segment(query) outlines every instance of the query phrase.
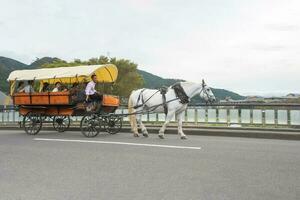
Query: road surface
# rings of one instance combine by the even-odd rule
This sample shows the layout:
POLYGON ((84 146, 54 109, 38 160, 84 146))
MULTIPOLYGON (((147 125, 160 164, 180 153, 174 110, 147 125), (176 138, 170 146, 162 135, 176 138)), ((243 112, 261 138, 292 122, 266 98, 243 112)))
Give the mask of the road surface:
POLYGON ((262 199, 300 199, 300 142, 298 141, 202 136, 189 136, 188 140, 181 140, 175 135, 166 135, 166 139, 162 140, 158 139, 156 135, 151 134, 149 138, 133 138, 131 134, 122 133, 115 135, 100 135, 95 138, 85 138, 78 132, 57 133, 53 131, 43 131, 37 136, 28 136, 21 131, 10 131, 0 130, 0 200, 41 200, 46 199, 55 200, 126 199, 135 200, 180 199, 213 199, 228 199, 232 200, 251 199, 255 200, 262 199))

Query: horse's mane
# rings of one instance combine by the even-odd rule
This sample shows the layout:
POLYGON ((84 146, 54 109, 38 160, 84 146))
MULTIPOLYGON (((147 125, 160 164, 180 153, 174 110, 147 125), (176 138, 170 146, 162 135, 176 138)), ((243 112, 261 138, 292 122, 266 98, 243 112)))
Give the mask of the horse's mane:
POLYGON ((196 84, 193 82, 186 81, 182 81, 180 82, 182 86, 188 86, 196 84))

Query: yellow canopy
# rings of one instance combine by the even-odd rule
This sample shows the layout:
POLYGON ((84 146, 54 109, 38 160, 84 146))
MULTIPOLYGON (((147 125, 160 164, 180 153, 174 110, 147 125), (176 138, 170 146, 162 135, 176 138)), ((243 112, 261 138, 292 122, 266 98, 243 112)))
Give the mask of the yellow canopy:
POLYGON ((111 83, 116 81, 118 75, 118 71, 116 66, 112 64, 106 64, 104 65, 90 65, 82 66, 66 67, 52 68, 48 68, 29 70, 18 70, 11 72, 7 80, 11 83, 11 93, 15 86, 15 81, 39 80, 41 82, 47 82, 51 84, 58 82, 65 83, 65 84, 78 82, 89 81, 93 74, 97 75, 98 81, 104 83, 111 83))
POLYGON ((89 80, 91 75, 96 74, 99 82, 104 82, 109 83, 113 82, 117 79, 118 71, 116 66, 112 64, 107 64, 105 65, 91 65, 83 66, 67 67, 51 68, 47 68, 31 70, 18 70, 11 72, 7 80, 10 81, 23 80, 41 80, 44 82, 49 82, 53 83, 57 81, 64 83, 72 83, 85 80, 89 80))

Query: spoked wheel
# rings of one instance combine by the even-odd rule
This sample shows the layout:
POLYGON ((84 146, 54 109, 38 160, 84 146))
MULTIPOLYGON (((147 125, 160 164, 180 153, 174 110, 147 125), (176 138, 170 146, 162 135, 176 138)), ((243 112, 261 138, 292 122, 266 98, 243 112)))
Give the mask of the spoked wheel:
POLYGON ((114 115, 106 117, 102 120, 104 120, 104 127, 107 132, 111 134, 115 134, 119 132, 121 130, 122 126, 122 122, 123 118, 120 116, 112 116, 114 115))
POLYGON ((26 114, 23 119, 23 126, 26 133, 30 135, 34 135, 38 134, 42 127, 42 118, 41 114, 36 113, 32 113, 30 112, 26 114))
POLYGON ((84 136, 89 137, 94 137, 98 135, 100 131, 101 125, 100 126, 100 121, 97 115, 91 114, 93 115, 85 115, 82 119, 80 125, 81 131, 84 136))
POLYGON ((67 130, 69 128, 70 124, 70 117, 68 116, 54 116, 53 121, 53 126, 55 130, 59 132, 63 132, 67 130))

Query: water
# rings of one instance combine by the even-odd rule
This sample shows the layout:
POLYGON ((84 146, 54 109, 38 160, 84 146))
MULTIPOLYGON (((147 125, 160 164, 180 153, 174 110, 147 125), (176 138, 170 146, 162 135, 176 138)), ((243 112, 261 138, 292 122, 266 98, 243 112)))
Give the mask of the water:
POLYGON ((255 110, 257 109, 253 110, 253 123, 256 124, 261 124, 262 122, 262 110, 255 110))
POLYGON ((298 110, 292 110, 290 111, 291 121, 291 125, 300 125, 300 111, 298 110))
POLYGON ((227 110, 225 109, 219 109, 219 122, 222 123, 227 123, 227 110))
POLYGON ((198 122, 205 122, 205 110, 203 109, 198 109, 198 122))
POLYGON ((238 119, 238 110, 236 109, 231 109, 230 112, 230 123, 238 123, 239 122, 238 119))
MULTIPOLYGON (((231 123, 239 123, 238 114, 238 109, 229 109, 229 116, 227 116, 227 110, 225 109, 207 109, 207 121, 211 123, 217 123, 217 110, 218 112, 218 123, 227 123, 227 117, 231 123)), ((198 122, 202 123, 206 122, 206 113, 205 109, 201 108, 188 108, 186 112, 186 116, 184 121, 192 123, 196 122, 196 115, 198 122)), ((19 112, 0 112, 0 123, 15 122, 22 121, 22 116, 19 116, 19 112)), ((165 121, 165 114, 163 113, 158 114, 153 113, 151 114, 146 114, 142 116, 142 120, 146 122, 147 121, 154 122, 158 119, 159 123, 165 121)), ((287 110, 277 110, 277 123, 280 125, 288 125, 288 114, 287 110)), ((300 125, 300 110, 290 110, 290 125, 300 125)), ((241 109, 241 123, 247 124, 251 123, 251 109, 241 109)), ((265 113, 265 120, 266 124, 270 124, 271 125, 275 124, 275 111, 270 109, 264 111, 265 113)), ((262 109, 253 109, 253 124, 262 124, 262 109)), ((118 109, 115 113, 122 114, 120 113, 126 114, 128 113, 127 109, 118 109)), ((82 117, 78 116, 76 117, 71 117, 72 121, 80 121, 82 117)), ((124 121, 128 121, 128 117, 124 116, 124 121)), ((175 117, 170 121, 175 122, 175 117)))
POLYGON ((216 116, 217 118, 216 113, 216 109, 208 109, 208 122, 216 122, 216 116))
POLYGON ((242 109, 241 112, 241 122, 244 123, 250 123, 250 110, 248 109, 242 109))
POLYGON ((287 123, 288 118, 287 117, 287 111, 285 110, 278 110, 278 117, 277 121, 278 119, 278 124, 281 125, 286 125, 287 123))

